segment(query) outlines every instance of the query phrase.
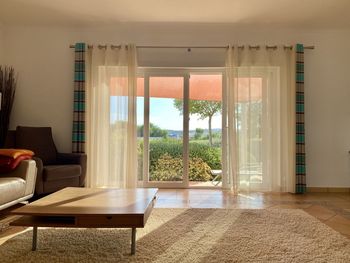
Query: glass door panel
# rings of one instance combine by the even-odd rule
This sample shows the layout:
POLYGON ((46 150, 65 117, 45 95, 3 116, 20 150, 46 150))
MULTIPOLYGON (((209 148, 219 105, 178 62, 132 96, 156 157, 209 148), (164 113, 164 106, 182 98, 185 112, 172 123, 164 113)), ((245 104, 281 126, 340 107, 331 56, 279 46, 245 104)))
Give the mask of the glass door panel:
POLYGON ((167 76, 151 76, 149 79, 149 132, 149 175, 148 182, 182 182, 184 178, 183 145, 183 109, 184 102, 183 98, 184 90, 184 77, 180 76, 171 77, 167 76))
POLYGON ((189 186, 194 187, 222 187, 222 163, 221 159, 222 145, 222 86, 222 73, 218 74, 191 74, 189 84, 189 170, 189 186))

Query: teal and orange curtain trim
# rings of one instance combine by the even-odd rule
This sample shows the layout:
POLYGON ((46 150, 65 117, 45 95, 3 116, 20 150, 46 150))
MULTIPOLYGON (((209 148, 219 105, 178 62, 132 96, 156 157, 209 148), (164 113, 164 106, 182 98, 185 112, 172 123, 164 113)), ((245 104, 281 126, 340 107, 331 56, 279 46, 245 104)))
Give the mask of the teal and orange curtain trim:
POLYGON ((296 47, 296 193, 306 193, 306 174, 305 151, 305 129, 304 106, 304 46, 301 44, 297 44, 296 47))
POLYGON ((72 141, 72 153, 85 153, 85 89, 85 61, 86 43, 76 43, 75 45, 74 80, 74 101, 73 118, 72 141))

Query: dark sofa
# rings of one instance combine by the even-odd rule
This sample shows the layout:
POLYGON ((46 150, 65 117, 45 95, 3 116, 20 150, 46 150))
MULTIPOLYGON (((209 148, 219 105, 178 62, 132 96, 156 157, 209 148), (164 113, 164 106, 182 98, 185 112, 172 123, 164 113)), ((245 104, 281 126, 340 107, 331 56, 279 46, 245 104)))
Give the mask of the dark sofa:
POLYGON ((87 158, 85 154, 67 153, 59 153, 57 150, 52 137, 52 131, 50 127, 27 127, 19 126, 13 131, 9 131, 5 143, 5 148, 18 148, 31 150, 35 153, 34 160, 36 161, 37 169, 37 176, 35 190, 35 194, 38 195, 51 193, 67 187, 83 187, 85 183, 86 171, 86 164, 87 158))

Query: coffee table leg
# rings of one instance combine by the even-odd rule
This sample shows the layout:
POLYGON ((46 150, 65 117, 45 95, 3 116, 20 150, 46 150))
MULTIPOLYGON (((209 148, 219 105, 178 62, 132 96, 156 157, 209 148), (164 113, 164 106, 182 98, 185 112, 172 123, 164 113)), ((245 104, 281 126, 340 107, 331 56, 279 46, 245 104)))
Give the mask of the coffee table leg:
POLYGON ((131 255, 135 255, 136 251, 136 228, 132 228, 131 244, 131 255))
POLYGON ((35 251, 37 247, 37 228, 38 228, 37 226, 33 226, 33 232, 32 247, 32 251, 35 251))

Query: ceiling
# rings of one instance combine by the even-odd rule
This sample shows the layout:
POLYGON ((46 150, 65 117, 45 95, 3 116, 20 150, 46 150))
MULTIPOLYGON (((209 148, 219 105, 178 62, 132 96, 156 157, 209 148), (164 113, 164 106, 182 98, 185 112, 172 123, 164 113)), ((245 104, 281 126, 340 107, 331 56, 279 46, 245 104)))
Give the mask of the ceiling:
POLYGON ((93 0, 0 0, 0 22, 5 25, 42 25, 75 26, 90 26, 111 25, 122 22, 179 22, 202 23, 231 23, 237 25, 268 25, 288 27, 331 28, 350 28, 350 0, 93 0))

